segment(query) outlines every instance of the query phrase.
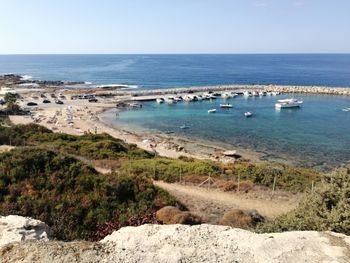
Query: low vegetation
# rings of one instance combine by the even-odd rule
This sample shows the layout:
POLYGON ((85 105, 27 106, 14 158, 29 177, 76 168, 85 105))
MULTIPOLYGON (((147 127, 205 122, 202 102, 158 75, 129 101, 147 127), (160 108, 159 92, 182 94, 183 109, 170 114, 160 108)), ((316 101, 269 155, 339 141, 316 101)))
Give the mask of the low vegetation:
POLYGON ((128 220, 132 217, 141 217, 167 205, 177 205, 176 200, 163 191, 155 187, 149 179, 142 177, 134 178, 121 174, 100 175, 93 168, 72 157, 51 151, 37 148, 18 148, 9 152, 0 154, 0 215, 16 214, 24 216, 30 216, 45 222, 52 227, 54 237, 63 240, 85 239, 89 240, 93 238, 100 225, 107 221, 113 220, 121 226, 128 225, 128 220))
POLYGON ((161 222, 165 224, 186 224, 193 225, 200 224, 201 222, 201 218, 187 211, 181 211, 179 208, 171 206, 167 206, 162 208, 156 212, 156 219, 161 222))
POLYGON ((182 182, 196 184, 203 182, 210 175, 216 181, 215 186, 224 191, 237 191, 239 186, 240 191, 249 191, 257 186, 271 189, 274 184, 276 189, 294 192, 305 192, 305 198, 295 210, 270 222, 260 222, 258 218, 246 212, 232 211, 222 218, 222 224, 253 229, 262 232, 276 232, 294 230, 329 230, 350 234, 350 177, 349 166, 336 170, 333 174, 323 175, 310 169, 296 168, 281 164, 267 163, 252 164, 245 162, 238 162, 234 164, 221 164, 216 162, 182 157, 178 159, 168 159, 140 149, 133 145, 127 144, 106 134, 76 136, 52 132, 43 127, 35 125, 22 125, 9 127, 0 126, 0 144, 18 146, 15 150, 0 154, 0 215, 15 214, 34 217, 48 223, 53 229, 55 238, 66 240, 80 239, 95 240, 122 226, 146 223, 175 222, 197 224, 199 219, 187 212, 183 212, 176 208, 164 209, 156 216, 155 211, 163 207, 171 205, 183 208, 176 200, 163 191, 153 186, 152 180, 163 180, 167 182, 182 182), (102 166, 107 169, 113 168, 113 173, 102 175, 94 170, 88 163, 102 166), (311 185, 317 185, 313 190, 311 185))
POLYGON ((260 232, 278 232, 298 230, 332 231, 350 235, 350 164, 342 167, 329 174, 323 176, 322 182, 313 192, 309 192, 303 199, 295 210, 279 217, 274 221, 259 225, 257 229, 260 232))

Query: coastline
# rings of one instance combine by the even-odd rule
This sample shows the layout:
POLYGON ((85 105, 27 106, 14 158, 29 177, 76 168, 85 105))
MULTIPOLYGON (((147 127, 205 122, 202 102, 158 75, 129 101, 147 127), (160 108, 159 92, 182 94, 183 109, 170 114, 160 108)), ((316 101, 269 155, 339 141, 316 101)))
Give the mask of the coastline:
MULTIPOLYGON (((265 152, 229 144, 203 139, 184 137, 177 135, 170 135, 157 131, 144 130, 141 132, 133 129, 133 127, 119 127, 105 121, 101 115, 106 111, 110 109, 115 109, 116 103, 123 102, 130 102, 134 100, 147 100, 160 96, 164 96, 164 93, 177 91, 177 92, 205 90, 213 90, 217 88, 225 91, 229 87, 244 89, 255 89, 274 90, 282 89, 281 93, 287 93, 291 87, 300 89, 304 87, 298 86, 263 85, 229 85, 187 88, 148 90, 107 90, 99 88, 97 89, 77 89, 58 86, 46 86, 45 82, 41 82, 40 86, 35 88, 23 88, 17 83, 11 83, 11 79, 1 81, 0 75, 0 83, 5 87, 15 90, 21 97, 19 104, 22 108, 30 110, 31 116, 11 116, 10 119, 15 124, 37 123, 46 127, 56 132, 61 132, 69 134, 80 135, 91 132, 103 133, 107 133, 128 143, 136 144, 140 148, 150 151, 156 152, 161 156, 172 158, 177 158, 181 156, 185 156, 200 159, 208 159, 216 161, 229 162, 234 161, 234 158, 226 157, 223 153, 228 150, 230 151, 235 150, 244 160, 248 160, 252 162, 269 161, 289 164, 299 166, 305 166, 284 153, 265 152), (86 99, 72 99, 79 94, 91 94, 99 99, 97 103, 91 103, 86 99), (56 104, 49 96, 53 94, 65 96, 63 105, 56 104), (41 94, 45 94, 52 102, 48 104, 43 104, 39 99, 41 94), (67 119, 67 107, 71 107, 74 113, 73 119, 69 122, 67 119), (31 101, 36 102, 38 105, 34 107, 28 107, 27 103, 31 101), (141 96, 132 96, 141 92, 149 95, 141 96), (159 91, 164 91, 160 95, 159 91)), ((333 91, 338 89, 342 92, 346 91, 344 95, 350 95, 350 88, 332 88, 326 92, 333 91)), ((312 91, 317 91, 321 87, 311 87, 309 86, 305 93, 309 93, 312 91)), ((304 167, 322 167, 318 164, 309 166, 304 167)), ((320 93, 324 95, 330 95, 327 93, 320 93)))

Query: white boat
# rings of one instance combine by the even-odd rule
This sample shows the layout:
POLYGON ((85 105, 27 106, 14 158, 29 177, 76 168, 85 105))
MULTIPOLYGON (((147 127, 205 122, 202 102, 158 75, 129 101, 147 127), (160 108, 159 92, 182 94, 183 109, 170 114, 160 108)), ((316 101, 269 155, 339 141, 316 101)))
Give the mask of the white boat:
POLYGON ((253 95, 248 91, 244 91, 243 94, 245 97, 250 97, 253 95))
POLYGON ((266 96, 268 94, 264 91, 260 91, 259 94, 259 96, 266 96))
POLYGON ((245 117, 250 117, 254 114, 251 112, 246 112, 244 113, 245 117))
POLYGON ((303 101, 300 101, 296 99, 292 98, 290 99, 278 100, 278 101, 275 105, 276 109, 289 108, 293 108, 300 107, 301 104, 303 104, 303 101))
POLYGON ((216 109, 212 109, 208 110, 208 113, 215 113, 216 111, 216 109))
POLYGON ((349 112, 350 110, 350 108, 345 108, 343 109, 342 110, 342 111, 347 112, 349 112))
POLYGON ((252 94, 252 96, 259 96, 259 93, 257 91, 253 91, 252 94))
POLYGON ((222 98, 227 99, 232 97, 232 95, 226 92, 224 93, 222 93, 221 96, 222 98))
POLYGON ((233 98, 234 98, 238 96, 238 94, 237 93, 233 93, 232 91, 231 96, 233 98))
POLYGON ((270 93, 274 96, 280 95, 280 92, 272 92, 270 93))
POLYGON ((173 98, 175 102, 181 102, 182 100, 182 98, 180 97, 175 97, 173 98))
POLYGON ((190 126, 183 125, 179 127, 181 128, 179 129, 188 129, 189 127, 190 126))
POLYGON ((173 97, 167 97, 166 99, 165 97, 165 102, 167 102, 169 104, 177 103, 177 101, 175 101, 173 97))
POLYGON ((164 103, 164 99, 162 98, 158 98, 157 97, 156 102, 160 104, 160 103, 164 103))
POLYGON ((220 107, 223 108, 232 108, 233 107, 232 104, 220 104, 220 107))

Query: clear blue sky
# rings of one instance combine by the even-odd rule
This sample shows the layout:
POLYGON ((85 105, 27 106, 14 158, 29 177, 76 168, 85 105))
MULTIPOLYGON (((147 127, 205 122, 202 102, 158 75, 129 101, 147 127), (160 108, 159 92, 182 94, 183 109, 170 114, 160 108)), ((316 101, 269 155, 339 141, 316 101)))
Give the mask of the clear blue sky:
POLYGON ((350 53, 350 0, 0 0, 0 54, 47 53, 350 53))

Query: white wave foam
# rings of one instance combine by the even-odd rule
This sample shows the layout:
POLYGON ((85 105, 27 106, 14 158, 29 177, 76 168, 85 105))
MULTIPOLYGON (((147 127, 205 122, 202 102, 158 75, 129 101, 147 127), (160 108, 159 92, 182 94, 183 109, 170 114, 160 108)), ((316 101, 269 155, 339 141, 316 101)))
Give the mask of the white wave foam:
POLYGON ((33 78, 31 75, 22 75, 21 78, 21 80, 29 80, 33 78))

